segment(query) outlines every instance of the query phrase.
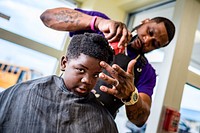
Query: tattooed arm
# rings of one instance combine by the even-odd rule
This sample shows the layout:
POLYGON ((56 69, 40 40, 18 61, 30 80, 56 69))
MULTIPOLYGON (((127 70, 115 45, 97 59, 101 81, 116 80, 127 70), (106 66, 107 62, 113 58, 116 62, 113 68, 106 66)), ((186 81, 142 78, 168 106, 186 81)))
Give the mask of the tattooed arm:
MULTIPOLYGON (((90 26, 90 22, 92 21, 93 16, 88 15, 73 9, 67 8, 56 8, 52 9, 49 9, 42 13, 40 17, 44 24, 48 27, 56 30, 65 31, 72 31, 87 30, 91 30, 90 26)), ((100 18, 102 17, 97 17, 96 21, 94 26, 95 30, 101 31, 108 40, 109 42, 113 42, 117 41, 119 42, 118 46, 125 46, 130 40, 132 36, 131 34, 124 23, 106 19, 100 18)))
MULTIPOLYGON (((89 30, 90 28, 90 21, 92 20, 92 16, 87 15, 72 9, 66 8, 57 8, 53 9, 49 9, 42 13, 40 17, 44 24, 48 27, 56 30, 67 31, 71 31, 84 30, 82 29, 89 30)), ((100 19, 99 17, 98 19, 100 19)), ((95 28, 97 28, 96 26, 95 28)))
POLYGON ((129 120, 133 123, 139 127, 143 126, 147 120, 150 113, 151 101, 150 97, 147 94, 143 93, 139 93, 139 99, 137 103, 133 105, 126 106, 126 113, 129 120))

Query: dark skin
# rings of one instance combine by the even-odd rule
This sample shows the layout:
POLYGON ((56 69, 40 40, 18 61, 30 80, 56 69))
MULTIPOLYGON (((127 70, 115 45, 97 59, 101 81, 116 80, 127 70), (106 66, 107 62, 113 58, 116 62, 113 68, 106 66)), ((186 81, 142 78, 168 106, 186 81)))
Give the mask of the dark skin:
MULTIPOLYGON (((82 13, 72 9, 66 8, 56 8, 54 9, 50 9, 46 11, 41 15, 41 19, 46 26, 56 30, 69 31, 90 30, 90 23, 93 17, 83 13, 82 13)), ((136 60, 133 60, 129 62, 126 72, 116 64, 111 66, 104 62, 101 62, 100 65, 110 73, 111 77, 108 76, 102 73, 100 74, 100 78, 101 78, 110 84, 116 84, 116 78, 119 82, 118 87, 108 88, 105 86, 101 86, 100 89, 105 92, 113 95, 119 98, 127 99, 134 90, 135 89, 134 80, 133 82, 134 76, 133 70, 136 60)), ((137 34, 138 34, 138 38, 131 42, 131 46, 142 53, 146 53, 164 46, 168 43, 168 38, 166 29, 163 23, 157 23, 149 19, 145 19, 142 23, 136 30, 137 34)), ((129 42, 132 36, 128 30, 125 24, 111 20, 104 19, 98 16, 95 25, 95 29, 101 31, 105 36, 109 42, 119 42, 117 47, 125 47, 129 42)), ((151 97, 144 93, 139 93, 139 99, 137 103, 133 105, 126 106, 126 112, 127 116, 130 121, 138 126, 142 126, 147 120, 150 113, 151 103, 151 97)))
MULTIPOLYGON (((120 82, 118 86, 117 87, 109 88, 105 86, 101 86, 100 89, 105 92, 113 95, 120 99, 122 98, 125 99, 129 97, 134 90, 135 89, 134 82, 134 72, 132 71, 136 62, 136 60, 132 60, 128 65, 128 67, 127 71, 125 71, 117 65, 115 64, 112 66, 104 62, 100 62, 100 65, 110 73, 112 77, 110 77, 104 74, 105 73, 100 73, 100 75, 99 77, 104 80, 110 84, 116 84, 116 79, 120 79, 118 81, 120 82)), ((139 93, 139 98, 138 102, 133 105, 126 106, 126 113, 129 120, 138 126, 142 126, 146 121, 147 120, 150 113, 151 101, 151 99, 147 94, 143 93, 139 93)))
MULTIPOLYGON (((119 82, 118 86, 113 88, 109 88, 105 86, 101 86, 101 90, 105 92, 113 95, 120 99, 122 98, 125 99, 129 97, 134 90, 135 88, 134 81, 131 79, 134 79, 134 71, 133 73, 135 62, 136 64, 136 59, 130 61, 127 68, 127 71, 125 71, 116 64, 115 64, 111 66, 108 64, 104 63, 100 63, 102 67, 108 71, 111 75, 113 77, 110 77, 104 74, 100 74, 100 78, 113 85, 115 81, 116 83, 116 78, 119 82)), ((165 46, 168 42, 168 37, 166 29, 164 25, 164 23, 157 23, 148 19, 147 19, 143 21, 141 26, 137 29, 137 32, 138 38, 132 42, 131 43, 133 44, 131 44, 133 48, 137 49, 143 53, 146 53, 151 51, 165 46)), ((139 93, 139 99, 137 103, 133 105, 126 106, 126 112, 127 116, 131 122, 140 127, 141 126, 146 122, 150 113, 151 103, 151 97, 148 95, 144 93, 139 93)))
POLYGON ((156 49, 158 49, 165 46, 168 42, 168 35, 165 26, 163 22, 159 23, 157 23, 149 19, 145 19, 144 21, 143 19, 141 26, 136 29, 136 30, 138 37, 137 39, 132 42, 131 46, 135 49, 139 51, 141 51, 141 53, 147 53, 156 49))
POLYGON ((98 59, 91 57, 87 55, 81 54, 78 58, 72 59, 67 58, 69 57, 63 56, 61 59, 61 70, 64 71, 63 76, 62 75, 65 84, 68 89, 76 94, 83 96, 87 95, 94 87, 99 77, 99 73, 102 72, 102 69, 100 65, 99 66, 100 61, 98 59))
MULTIPOLYGON (((40 17, 44 24, 48 27, 56 30, 65 31, 76 31, 85 29, 86 30, 90 30, 90 23, 92 19, 92 16, 85 14, 69 8, 56 8, 54 9, 50 9, 45 11, 40 17)), ((95 29, 101 31, 102 31, 105 36, 106 39, 110 42, 120 42, 117 44, 121 47, 126 46, 129 41, 130 41, 132 36, 130 31, 129 31, 124 23, 111 20, 104 19, 100 17, 97 17, 95 24, 95 29)))

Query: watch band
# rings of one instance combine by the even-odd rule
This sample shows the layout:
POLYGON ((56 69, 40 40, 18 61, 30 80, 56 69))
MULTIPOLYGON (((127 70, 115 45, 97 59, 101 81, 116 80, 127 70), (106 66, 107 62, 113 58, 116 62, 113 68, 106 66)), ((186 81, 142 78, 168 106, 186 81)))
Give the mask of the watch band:
POLYGON ((121 99, 122 102, 126 105, 133 105, 138 101, 139 97, 138 91, 136 87, 135 86, 135 91, 133 92, 132 93, 130 97, 130 100, 126 101, 128 100, 121 99))

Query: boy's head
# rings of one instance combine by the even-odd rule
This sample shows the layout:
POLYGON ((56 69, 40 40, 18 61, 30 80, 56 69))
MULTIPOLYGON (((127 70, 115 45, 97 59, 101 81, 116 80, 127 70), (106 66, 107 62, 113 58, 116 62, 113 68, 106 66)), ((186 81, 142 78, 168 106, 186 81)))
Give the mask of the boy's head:
POLYGON ((99 73, 102 72, 102 68, 100 66, 100 61, 104 61, 108 63, 112 62, 113 56, 113 52, 109 45, 107 40, 101 35, 99 35, 95 33, 84 33, 86 34, 74 35, 68 47, 66 56, 63 56, 61 60, 61 71, 65 71, 63 77, 67 89, 79 95, 83 96, 88 94, 95 85, 97 81, 99 73))
POLYGON ((113 52, 109 45, 107 40, 101 35, 99 35, 95 33, 86 33, 84 34, 76 35, 72 38, 70 43, 68 47, 67 53, 67 57, 70 59, 73 58, 77 58, 81 53, 95 58, 105 62, 109 63, 112 61, 113 57, 113 52))

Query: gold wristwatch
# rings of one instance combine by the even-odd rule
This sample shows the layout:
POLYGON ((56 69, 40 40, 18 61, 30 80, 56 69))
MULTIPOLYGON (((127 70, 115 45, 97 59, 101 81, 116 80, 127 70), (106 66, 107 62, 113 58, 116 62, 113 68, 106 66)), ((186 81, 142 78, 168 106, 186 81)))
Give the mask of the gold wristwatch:
POLYGON ((133 92, 132 93, 129 99, 123 100, 125 99, 121 99, 122 102, 126 105, 133 105, 138 101, 139 97, 138 91, 136 87, 135 86, 135 91, 133 92))

